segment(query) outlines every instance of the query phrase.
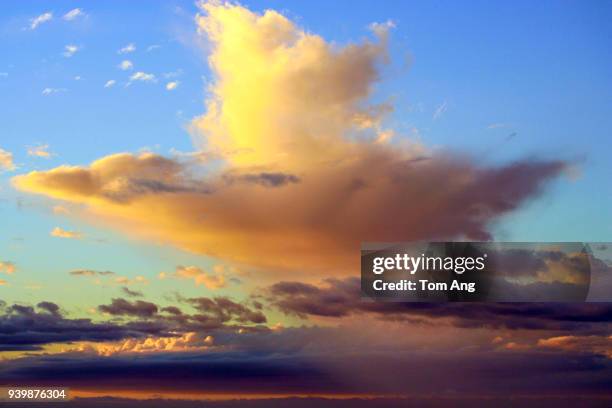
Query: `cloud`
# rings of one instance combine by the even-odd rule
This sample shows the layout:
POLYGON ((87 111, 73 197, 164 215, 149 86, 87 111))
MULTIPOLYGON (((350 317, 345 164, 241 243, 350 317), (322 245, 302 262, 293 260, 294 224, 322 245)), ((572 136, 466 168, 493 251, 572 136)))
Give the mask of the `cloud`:
POLYGON ((47 344, 77 341, 111 341, 123 339, 130 337, 137 337, 155 335, 170 335, 161 325, 143 324, 138 322, 121 325, 110 323, 94 323, 89 319, 70 319, 63 316, 58 305, 52 302, 44 301, 37 304, 37 310, 31 306, 25 306, 16 304, 6 307, 0 315, 0 351, 38 350, 43 345, 47 344))
MULTIPOLYGON (((346 274, 359 268, 354 254, 361 242, 458 239, 489 240, 489 224, 540 194, 548 182, 558 176, 567 165, 562 161, 529 159, 490 168, 466 154, 429 148, 396 134, 394 143, 378 141, 384 116, 392 107, 368 104, 379 74, 378 67, 387 60, 386 36, 379 33, 373 39, 341 47, 303 30, 279 13, 269 10, 260 15, 239 6, 216 3, 203 5, 203 12, 197 19, 199 32, 211 42, 209 61, 214 77, 205 114, 193 120, 190 127, 196 151, 209 152, 218 158, 209 167, 179 158, 123 154, 104 157, 85 167, 62 166, 48 171, 33 172, 12 178, 17 189, 84 204, 90 213, 130 235, 170 244, 194 252, 258 266, 275 273, 288 270, 313 275, 325 273, 346 274)), ((141 81, 152 74, 136 73, 141 81)))
POLYGON ((142 297, 143 295, 143 293, 139 291, 132 290, 127 287, 122 287, 122 292, 128 296, 133 297, 142 297))
POLYGON ((228 173, 223 176, 228 183, 240 182, 256 184, 267 187, 278 187, 294 183, 298 183, 300 180, 298 176, 292 174, 261 172, 262 173, 241 174, 233 175, 235 174, 228 173))
POLYGON ((62 18, 67 21, 71 21, 76 19, 79 17, 83 17, 86 15, 83 11, 83 10, 79 8, 76 8, 69 11, 65 14, 64 14, 62 18))
POLYGON ((162 307, 150 302, 139 300, 132 302, 122 298, 114 298, 110 304, 98 306, 98 311, 112 315, 133 318, 140 318, 157 324, 175 332, 206 331, 230 328, 237 330, 246 330, 267 322, 267 318, 261 311, 242 303, 237 302, 227 297, 199 297, 195 298, 181 298, 180 301, 195 309, 197 313, 191 314, 185 313, 175 306, 162 307))
POLYGON ((47 96, 58 93, 63 92, 67 91, 66 90, 65 88, 54 88, 46 87, 48 88, 44 88, 42 92, 41 91, 42 95, 47 96))
POLYGON ((60 238, 75 239, 80 239, 84 236, 81 232, 75 231, 71 231, 65 230, 60 227, 55 227, 50 233, 51 236, 60 238))
POLYGON ((537 344, 540 347, 559 350, 567 352, 574 352, 585 353, 600 354, 612 359, 612 335, 602 336, 593 335, 587 336, 565 335, 567 336, 558 336, 539 340, 537 344))
POLYGON ((447 111, 448 105, 446 101, 445 100, 442 104, 437 107, 432 116, 433 120, 437 120, 438 119, 447 111))
POLYGON ((109 200, 113 202, 124 204, 140 197, 149 195, 181 193, 197 195, 209 193, 205 184, 192 180, 179 162, 148 152, 135 156, 124 153, 108 156, 95 162, 88 168, 72 166, 61 166, 48 172, 32 172, 26 177, 14 181, 20 185, 45 183, 50 190, 54 191, 65 200, 86 202, 92 199, 96 200, 103 197, 103 201, 109 200))
POLYGON ((147 73, 140 71, 137 72, 130 76, 130 82, 136 81, 149 82, 156 82, 157 80, 154 74, 147 73))
POLYGON ((35 30, 36 28, 42 24, 52 20, 53 16, 54 15, 50 12, 46 12, 36 17, 30 19, 30 28, 31 30, 35 30))
POLYGON ((52 209, 53 213, 57 215, 68 215, 70 214, 70 210, 67 208, 63 206, 59 205, 54 205, 52 209))
POLYGON ((3 171, 11 171, 16 169, 16 166, 13 160, 13 155, 12 153, 1 148, 0 149, 0 172, 3 171))
POLYGON ((16 272, 16 266, 13 262, 7 261, 0 261, 0 272, 10 275, 16 272))
POLYGON ((372 32, 380 37, 387 35, 389 30, 396 28, 396 24, 392 20, 388 20, 385 22, 381 23, 375 22, 370 24, 368 27, 372 32))
POLYGON ((80 269, 78 270, 74 270, 70 272, 70 275, 77 276, 86 276, 90 277, 95 276, 116 276, 115 272, 109 271, 97 271, 85 269, 80 269))
POLYGON ((131 61, 127 60, 123 60, 119 65, 118 67, 122 70, 129 70, 133 69, 133 64, 131 61))
POLYGON ((123 47, 119 50, 118 49, 118 54, 126 54, 134 52, 136 49, 136 47, 134 43, 129 43, 129 44, 123 47))
MULTIPOLYGON (((133 278, 118 275, 114 272, 110 271, 98 271, 86 269, 72 270, 69 275, 81 277, 88 277, 93 278, 93 283, 97 285, 147 285, 150 281, 142 275, 138 275, 133 278)), ((139 292, 130 292, 129 295, 135 294, 139 292)))
POLYGON ((366 302, 361 300, 360 278, 348 278, 344 279, 326 279, 319 285, 293 281, 282 281, 268 287, 262 295, 267 302, 287 314, 304 318, 311 317, 320 317, 343 318, 368 314, 384 320, 402 321, 421 316, 433 319, 450 319, 458 327, 469 328, 484 327, 495 328, 539 330, 578 330, 604 332, 609 330, 608 322, 612 317, 612 305, 604 303, 563 304, 555 303, 411 303, 389 302, 366 302))
POLYGON ((148 46, 146 50, 147 52, 151 52, 152 51, 160 48, 162 46, 155 44, 148 46))
POLYGON ((143 284, 145 285, 149 284, 149 280, 143 276, 139 275, 138 274, 135 278, 131 279, 127 277, 119 276, 115 278, 114 277, 114 282, 118 284, 125 285, 139 284, 143 284))
POLYGON ((489 125, 488 124, 487 129, 491 129, 504 128, 509 127, 509 124, 505 123, 493 123, 489 125))
POLYGON ((116 83, 116 81, 114 80, 109 80, 105 83, 104 88, 109 88, 115 85, 116 83))
POLYGON ((171 81, 166 84, 166 89, 169 91, 175 90, 178 86, 180 82, 178 81, 171 81))
POLYGON ((192 314, 184 312, 175 306, 161 307, 154 303, 141 300, 131 301, 121 298, 113 298, 111 303, 98 306, 97 310, 113 317, 113 323, 94 323, 89 319, 68 319, 56 303, 45 301, 38 303, 37 309, 31 306, 16 304, 8 306, 0 300, 0 351, 39 350, 42 345, 72 342, 106 342, 153 336, 160 337, 180 337, 188 332, 207 333, 242 333, 269 330, 263 325, 267 320, 263 313, 244 304, 236 302, 226 297, 217 297, 213 298, 199 297, 180 300, 196 312, 192 314))
MULTIPOLYGON (((247 352, 242 349, 215 351, 216 337, 210 352, 133 353, 118 353, 83 357, 81 353, 52 355, 40 360, 27 358, 5 362, 1 369, 2 378, 11 383, 42 386, 60 383, 70 388, 122 391, 152 390, 158 395, 165 392, 206 397, 212 394, 232 395, 238 398, 250 395, 310 395, 343 396, 342 401, 291 399, 276 405, 268 400, 245 402, 249 406, 357 406, 421 406, 432 407, 505 406, 508 394, 519 395, 513 402, 523 406, 551 407, 562 405, 603 405, 609 396, 609 378, 612 372, 612 364, 596 356, 522 351, 476 352, 470 349, 459 352, 436 352, 412 350, 367 349, 346 351, 341 348, 326 348, 331 332, 320 332, 316 329, 297 329, 289 332, 252 334, 249 338, 259 338, 260 350, 247 352), (286 343, 299 338, 308 340, 309 346, 279 351, 265 344, 286 343), (371 396, 406 396, 410 398, 398 401, 391 399, 375 400, 371 396), (347 395, 368 397, 368 403, 355 399, 345 399, 347 395)), ((109 406, 109 400, 95 401, 96 406, 109 406)), ((124 406, 140 406, 134 400, 124 406)), ((126 349, 141 342, 126 343, 126 349)), ((232 402, 225 401, 222 406, 235 406, 232 402)), ((147 400, 146 407, 158 403, 147 400)), ((189 404, 170 402, 168 406, 189 404)), ((149 347, 154 348, 155 336, 149 347)))
POLYGON ((46 144, 40 144, 36 146, 27 147, 27 153, 29 156, 45 158, 50 158, 52 154, 48 151, 50 145, 46 144))
POLYGON ((56 304, 52 302, 46 301, 42 301, 37 304, 37 306, 40 310, 45 311, 53 316, 58 317, 61 315, 59 306, 56 304))
POLYGON ((71 57, 77 53, 80 49, 81 48, 76 45, 71 44, 64 46, 64 50, 63 55, 68 58, 71 57))
POLYGON ((211 290, 218 289, 225 287, 226 283, 224 275, 209 273, 198 267, 194 266, 177 266, 175 272, 171 274, 167 274, 163 272, 159 275, 160 279, 164 279, 168 277, 172 277, 180 279, 189 279, 194 281, 196 286, 202 285, 211 290))
POLYGON ((163 73, 164 78, 170 79, 171 78, 175 78, 180 76, 183 74, 183 70, 180 68, 174 71, 163 73))
POLYGON ((114 298, 110 305, 102 305, 98 306, 98 310, 101 312, 117 316, 130 316, 144 318, 152 317, 157 314, 158 308, 154 303, 138 300, 133 303, 127 300, 120 298, 114 298))
POLYGON ((107 356, 131 354, 193 352, 200 352, 208 350, 214 344, 214 339, 211 335, 203 336, 195 332, 188 332, 180 336, 166 337, 153 337, 128 339, 116 342, 98 343, 81 343, 75 346, 70 346, 64 349, 64 352, 86 352, 91 351, 102 356, 107 356))
POLYGON ((243 304, 238 303, 226 297, 218 297, 212 298, 202 297, 185 299, 190 304, 198 311, 203 314, 194 317, 202 323, 212 323, 216 325, 232 321, 246 324, 251 323, 261 324, 267 321, 266 316, 260 311, 252 309, 243 304))

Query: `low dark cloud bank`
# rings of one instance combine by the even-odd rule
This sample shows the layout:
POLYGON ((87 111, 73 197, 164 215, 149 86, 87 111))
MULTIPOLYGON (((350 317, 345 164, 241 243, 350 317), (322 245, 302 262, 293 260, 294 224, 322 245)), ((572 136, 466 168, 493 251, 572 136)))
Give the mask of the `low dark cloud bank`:
POLYGON ((45 301, 37 304, 36 308, 31 306, 13 305, 6 307, 0 316, 0 351, 11 351, 38 350, 44 344, 80 341, 112 341, 132 337, 138 337, 167 334, 166 327, 154 322, 128 322, 120 324, 110 322, 96 323, 87 318, 71 319, 63 316, 58 305, 51 302, 45 301))
POLYGON ((269 302, 284 313, 305 318, 309 316, 332 317, 339 318, 362 313, 369 313, 384 319, 395 320, 408 320, 415 317, 442 318, 451 318, 458 327, 483 327, 517 329, 558 330, 580 331, 587 333, 608 333, 612 319, 612 303, 421 303, 375 302, 361 299, 360 281, 357 277, 345 279, 327 279, 321 286, 300 282, 279 282, 267 288, 262 296, 269 302))
POLYGON ((608 395, 612 380, 612 362, 604 357, 580 353, 502 352, 455 352, 399 351, 375 352, 365 349, 360 354, 342 353, 277 352, 273 350, 253 352, 183 353, 178 354, 117 357, 93 357, 83 358, 77 355, 49 356, 42 358, 26 358, 9 362, 0 369, 3 384, 50 386, 59 384, 76 388, 114 391, 143 390, 208 393, 219 392, 233 395, 250 394, 301 395, 305 394, 406 395, 492 396, 513 395, 608 395))
POLYGON ((0 351, 15 351, 40 350, 41 346, 46 344, 85 341, 99 342, 151 336, 174 336, 186 332, 202 332, 225 329, 234 330, 251 330, 252 326, 266 323, 266 316, 260 311, 225 297, 212 298, 200 297, 184 299, 183 303, 197 311, 190 314, 175 306, 162 307, 150 302, 142 300, 129 301, 123 298, 115 298, 108 304, 99 306, 98 310, 111 316, 113 320, 103 323, 97 323, 87 318, 71 319, 64 316, 56 303, 46 301, 40 302, 35 307, 16 304, 3 307, 0 311, 0 351))

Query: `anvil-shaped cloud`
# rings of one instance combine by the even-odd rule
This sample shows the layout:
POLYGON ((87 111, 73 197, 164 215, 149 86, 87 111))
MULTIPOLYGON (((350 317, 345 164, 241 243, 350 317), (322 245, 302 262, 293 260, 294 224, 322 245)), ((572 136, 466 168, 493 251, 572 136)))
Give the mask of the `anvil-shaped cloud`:
POLYGON ((356 255, 361 241, 428 240, 461 237, 482 240, 489 239, 488 224, 498 216, 515 209, 539 192, 545 182, 558 175, 564 166, 564 162, 527 160, 500 167, 485 167, 463 154, 437 151, 411 142, 389 140, 394 131, 383 127, 383 116, 392 106, 369 104, 370 94, 379 76, 379 65, 385 62, 387 33, 380 25, 374 32, 375 40, 339 47, 329 43, 319 36, 305 32, 281 14, 270 10, 260 15, 236 5, 214 3, 201 5, 203 14, 196 18, 200 32, 211 42, 210 65, 216 76, 206 103, 206 113, 192 121, 191 132, 197 150, 217 159, 213 165, 150 154, 135 155, 124 153, 104 157, 85 167, 63 166, 47 171, 37 171, 15 177, 12 182, 20 190, 84 204, 89 212, 132 235, 171 244, 187 250, 277 270, 306 270, 341 274, 356 268, 356 255))

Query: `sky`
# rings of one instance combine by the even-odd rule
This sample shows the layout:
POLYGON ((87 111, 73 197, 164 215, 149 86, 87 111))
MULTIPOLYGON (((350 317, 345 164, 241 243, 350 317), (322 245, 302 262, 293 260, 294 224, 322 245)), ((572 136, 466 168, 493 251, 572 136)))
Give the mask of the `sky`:
POLYGON ((610 359, 610 305, 517 304, 365 306, 358 302, 359 243, 432 240, 565 241, 610 241, 612 197, 610 152, 612 71, 612 3, 605 1, 480 2, 283 2, 201 3, 173 1, 129 2, 15 1, 4 4, 0 13, 0 264, 0 357, 5 359, 1 382, 51 383, 57 374, 83 395, 147 396, 156 386, 171 395, 266 395, 399 395, 406 385, 391 378, 405 375, 402 362, 413 361, 424 373, 411 376, 410 394, 425 394, 443 366, 460 367, 470 361, 465 377, 447 391, 461 396, 502 393, 502 379, 523 362, 534 365, 526 377, 507 386, 518 395, 553 395, 553 381, 539 376, 568 371, 567 393, 609 399, 610 359), (144 374, 160 367, 171 367, 186 378, 180 385, 163 373, 147 382, 144 374), (132 370, 131 381, 117 381, 103 373, 132 370), (354 374, 374 361, 378 368, 367 374, 354 374), (492 360, 490 379, 478 374, 492 360), (395 339, 381 338, 383 332, 397 332, 395 339), (286 379, 272 384, 264 378, 286 379))

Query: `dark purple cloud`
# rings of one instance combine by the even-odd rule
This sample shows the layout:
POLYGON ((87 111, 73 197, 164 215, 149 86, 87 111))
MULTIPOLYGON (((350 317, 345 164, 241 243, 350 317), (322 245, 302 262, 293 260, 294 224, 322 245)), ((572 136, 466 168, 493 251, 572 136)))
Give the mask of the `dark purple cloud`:
POLYGON ((223 393, 238 396, 242 394, 313 394, 399 395, 502 396, 510 394, 529 395, 592 395, 609 396, 612 383, 612 363, 609 359, 595 355, 575 353, 511 352, 437 352, 394 350, 373 350, 363 349, 361 353, 331 352, 302 350, 282 351, 270 349, 245 352, 189 353, 116 357, 82 357, 77 355, 51 356, 40 358, 26 358, 9 362, 0 368, 0 377, 3 384, 34 384, 39 386, 60 384, 74 388, 104 390, 151 390, 157 392, 171 391, 176 392, 223 393))
POLYGON ((315 316, 339 318, 362 313, 368 313, 384 319, 401 320, 415 317, 442 318, 452 318, 458 327, 485 327, 517 329, 561 330, 580 330, 586 332, 609 332, 612 319, 612 303, 432 303, 418 302, 410 303, 373 301, 361 298, 360 283, 359 278, 325 279, 325 285, 319 286, 301 282, 279 282, 265 289, 263 296, 268 302, 286 314, 302 317, 315 316))
POLYGON ((101 305, 97 308, 102 312, 117 316, 131 316, 143 318, 148 318, 156 315, 158 311, 158 307, 153 303, 139 300, 131 302, 122 298, 114 298, 110 305, 101 305))
POLYGON ((129 289, 128 287, 122 287, 122 292, 128 296, 133 297, 142 297, 143 295, 143 293, 139 291, 129 289))
POLYGON ((266 317, 262 312, 252 310, 247 306, 235 302, 226 297, 220 297, 212 298, 201 297, 199 298, 191 298, 186 301, 202 314, 198 315, 204 320, 212 319, 225 323, 234 320, 240 323, 252 323, 261 324, 266 322, 266 317))
POLYGON ((231 184, 235 182, 239 182, 257 184, 266 187, 280 187, 288 184, 300 182, 300 178, 296 175, 278 172, 262 172, 260 173, 234 174, 228 173, 223 176, 224 180, 228 183, 231 184))
POLYGON ((33 306, 13 305, 6 307, 0 317, 0 351, 13 351, 36 350, 46 344, 79 341, 111 341, 123 339, 129 337, 141 337, 151 335, 170 335, 166 330, 166 325, 162 325, 152 322, 129 322, 124 324, 110 323, 95 323, 88 319, 72 319, 64 317, 61 313, 59 306, 54 303, 45 301, 38 304, 36 310, 33 306))

